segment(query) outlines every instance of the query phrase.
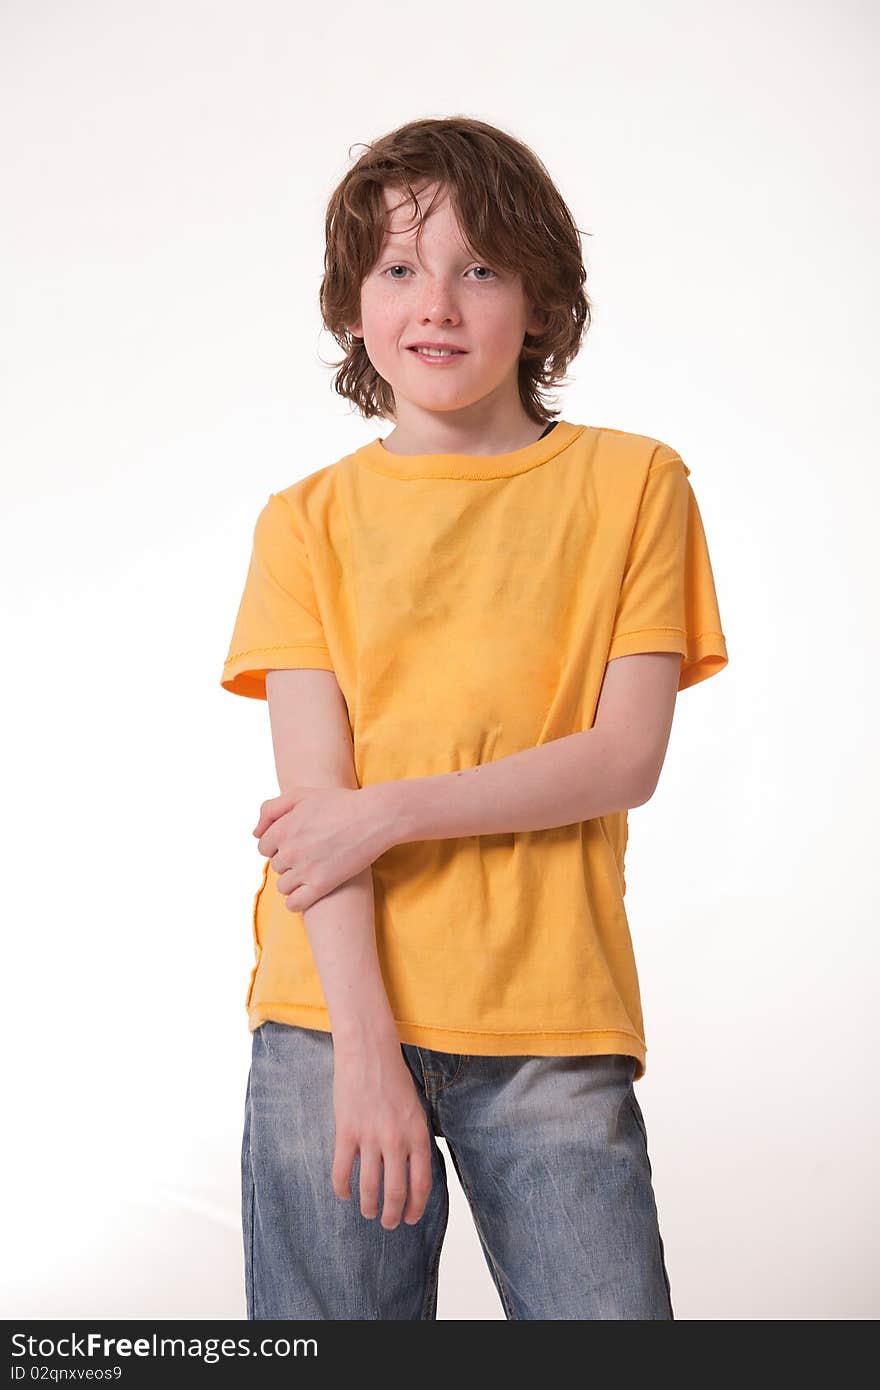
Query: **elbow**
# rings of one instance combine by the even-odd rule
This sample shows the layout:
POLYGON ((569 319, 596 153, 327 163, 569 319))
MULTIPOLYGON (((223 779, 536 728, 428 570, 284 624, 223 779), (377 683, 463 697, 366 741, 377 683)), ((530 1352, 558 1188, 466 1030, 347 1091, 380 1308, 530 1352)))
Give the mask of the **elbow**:
POLYGON ((647 803, 652 798, 657 786, 659 775, 654 767, 647 768, 642 764, 626 768, 623 778, 625 793, 624 805, 626 809, 634 809, 647 803))
POLYGON ((343 759, 339 761, 305 758, 297 760, 296 766, 278 771, 279 788, 282 794, 297 787, 360 789, 360 784, 352 761, 343 759))
POLYGON ((627 802, 628 809, 635 809, 648 803, 653 796, 654 788, 641 792, 636 796, 631 797, 627 802))

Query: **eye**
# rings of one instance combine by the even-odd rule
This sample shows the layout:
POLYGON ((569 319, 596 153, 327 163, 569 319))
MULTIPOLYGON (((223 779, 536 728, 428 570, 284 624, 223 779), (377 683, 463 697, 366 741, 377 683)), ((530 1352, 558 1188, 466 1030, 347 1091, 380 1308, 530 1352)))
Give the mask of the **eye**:
MULTIPOLYGON (((406 277, 407 267, 399 263, 390 266, 381 272, 382 275, 393 280, 401 280, 406 277), (401 270, 406 273, 402 276, 398 276, 390 273, 397 270, 401 270)), ((489 267, 480 265, 470 268, 474 270, 488 271, 488 277, 497 278, 496 272, 489 267)), ((478 282, 486 282, 483 277, 479 277, 478 282)), ((468 274, 472 273, 469 270, 468 274)))

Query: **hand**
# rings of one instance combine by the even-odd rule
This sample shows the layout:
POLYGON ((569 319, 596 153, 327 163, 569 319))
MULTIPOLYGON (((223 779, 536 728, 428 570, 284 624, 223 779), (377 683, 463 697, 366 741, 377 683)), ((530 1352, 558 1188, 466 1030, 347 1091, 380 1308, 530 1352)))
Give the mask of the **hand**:
POLYGON ((293 912, 301 912, 372 864, 391 844, 387 827, 368 800, 364 789, 298 786, 262 804, 260 818, 252 834, 259 837, 258 849, 271 863, 278 876, 277 889, 286 899, 286 907, 293 912))
POLYGON ((360 1207, 362 1216, 372 1220, 378 1214, 380 1173, 384 1183, 384 1204, 381 1224, 387 1231, 398 1227, 402 1215, 407 1224, 416 1224, 423 1215, 432 1186, 431 1140, 424 1110, 415 1085, 398 1044, 386 1050, 345 1049, 334 1042, 333 1098, 336 1121, 336 1138, 331 1180, 335 1194, 343 1200, 351 1200, 351 1175, 355 1154, 360 1154, 360 1207), (410 1190, 407 1198, 407 1168, 410 1190))

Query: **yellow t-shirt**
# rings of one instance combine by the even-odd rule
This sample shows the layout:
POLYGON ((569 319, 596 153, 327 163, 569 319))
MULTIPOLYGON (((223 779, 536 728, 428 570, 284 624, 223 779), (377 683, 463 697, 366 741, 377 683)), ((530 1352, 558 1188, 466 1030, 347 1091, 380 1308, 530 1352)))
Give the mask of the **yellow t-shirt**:
MULTIPOLYGON (((358 785, 444 773, 485 763, 592 727, 607 660, 635 652, 674 651, 682 655, 679 691, 714 675, 728 663, 709 555, 688 468, 673 448, 647 436, 562 421, 530 446, 503 455, 397 455, 378 438, 269 497, 256 521, 251 562, 220 684, 233 693, 264 700, 267 668, 333 669, 348 707, 358 785)), ((383 977, 401 1041, 453 1053, 561 1055, 624 1053, 637 1058, 637 1079, 644 1075, 646 1050, 638 980, 624 902, 627 813, 623 811, 557 828, 404 843, 388 850, 372 864, 377 945, 383 977)), ((330 1031, 330 1023, 302 914, 288 911, 267 859, 252 911, 256 958, 245 1002, 252 1032, 266 1019, 330 1031)))

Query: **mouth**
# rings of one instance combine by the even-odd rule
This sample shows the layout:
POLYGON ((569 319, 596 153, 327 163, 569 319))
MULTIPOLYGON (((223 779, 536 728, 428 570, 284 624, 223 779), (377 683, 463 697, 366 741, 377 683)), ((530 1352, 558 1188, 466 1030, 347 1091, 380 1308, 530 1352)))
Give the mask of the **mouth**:
POLYGON ((467 354, 464 350, 454 349, 443 349, 411 346, 406 349, 422 361, 434 364, 454 361, 467 354))

